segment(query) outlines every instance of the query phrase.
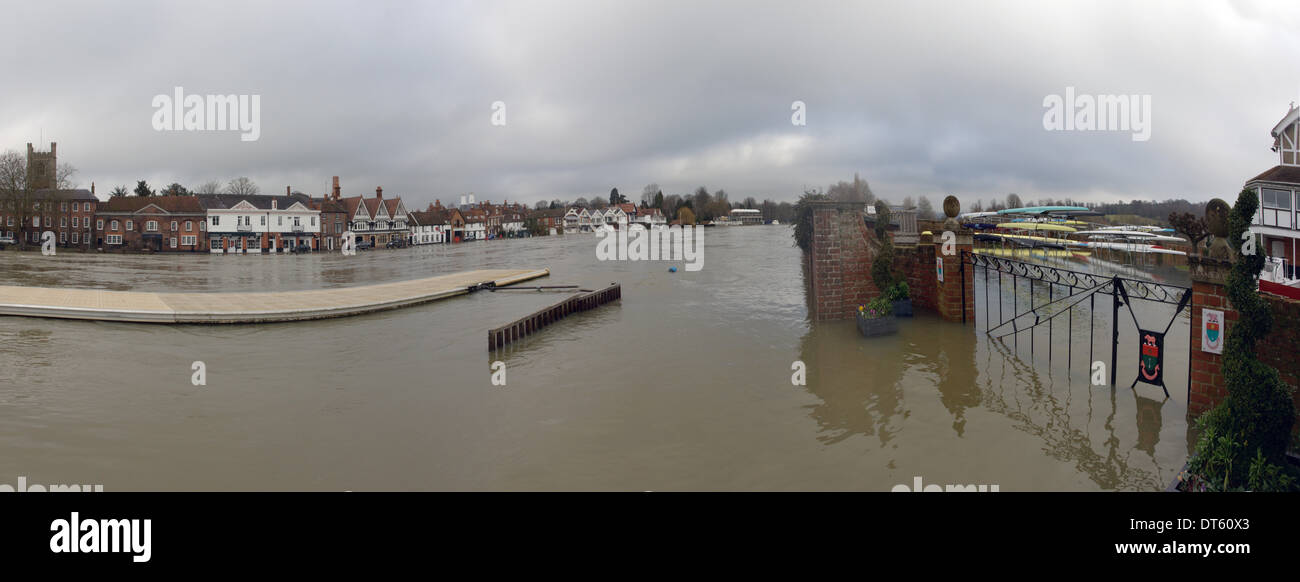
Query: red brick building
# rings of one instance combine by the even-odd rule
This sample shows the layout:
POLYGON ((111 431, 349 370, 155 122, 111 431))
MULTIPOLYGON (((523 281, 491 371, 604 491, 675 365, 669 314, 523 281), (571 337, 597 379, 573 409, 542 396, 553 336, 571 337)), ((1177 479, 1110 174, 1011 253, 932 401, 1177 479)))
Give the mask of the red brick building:
POLYGON ((157 252, 206 252, 206 213, 198 198, 191 196, 118 196, 99 204, 95 216, 96 235, 95 240, 96 248, 107 250, 145 250, 157 252))

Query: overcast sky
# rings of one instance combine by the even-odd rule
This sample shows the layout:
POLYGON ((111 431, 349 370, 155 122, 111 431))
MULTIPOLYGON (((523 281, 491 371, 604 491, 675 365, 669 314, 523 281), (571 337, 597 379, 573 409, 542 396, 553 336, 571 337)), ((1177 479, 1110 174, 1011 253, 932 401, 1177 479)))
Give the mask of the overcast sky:
POLYGON ((908 195, 989 199, 1017 191, 1025 200, 1067 196, 1085 200, 1232 197, 1247 179, 1276 164, 1268 132, 1300 94, 1300 2, 784 2, 380 2, 126 2, 25 2, 8 5, 1 53, 0 148, 24 151, 26 142, 58 141, 60 161, 75 165, 82 188, 94 181, 101 198, 115 185, 182 183, 186 186, 248 175, 267 193, 282 193, 286 185, 317 196, 328 190, 331 175, 340 175, 345 194, 372 193, 377 185, 414 207, 471 193, 497 201, 606 196, 613 186, 635 200, 650 181, 671 193, 724 188, 732 198, 793 200, 803 189, 863 175, 878 195, 897 201, 908 195), (260 94, 260 140, 241 142, 238 132, 157 132, 152 99, 179 86, 189 94, 260 94), (1084 95, 1151 95, 1151 139, 1133 142, 1130 132, 1053 132, 1043 129, 1044 98, 1071 86, 1084 95), (806 126, 791 124, 793 101, 806 103, 806 126), (505 103, 505 126, 491 124, 495 101, 505 103))

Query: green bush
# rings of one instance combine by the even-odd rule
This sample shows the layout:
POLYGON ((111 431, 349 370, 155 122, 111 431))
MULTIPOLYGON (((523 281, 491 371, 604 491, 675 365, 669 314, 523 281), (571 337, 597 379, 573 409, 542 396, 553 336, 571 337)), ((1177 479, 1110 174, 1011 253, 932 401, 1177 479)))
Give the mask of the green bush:
POLYGON ((811 202, 829 200, 828 196, 815 191, 806 191, 796 202, 793 207, 795 217, 794 222, 793 235, 796 245, 805 252, 810 252, 813 227, 812 220, 812 207, 811 202))
POLYGON ((910 298, 910 290, 908 282, 899 280, 890 290, 889 295, 892 301, 906 300, 910 298))
MULTIPOLYGON (((1227 278, 1226 296, 1239 313, 1239 320, 1229 331, 1223 354, 1223 371, 1228 395, 1219 406, 1205 414, 1198 422, 1203 432, 1188 470, 1205 479, 1212 488, 1222 490, 1246 488, 1254 490, 1295 487, 1294 469, 1288 466, 1285 457, 1295 417, 1295 410, 1290 389, 1282 381, 1277 370, 1258 360, 1254 345, 1271 331, 1272 319, 1269 307, 1256 291, 1256 279, 1264 264, 1262 252, 1248 254, 1237 252, 1227 278)), ((1243 189, 1229 216, 1229 242, 1240 246, 1259 202, 1253 191, 1243 189)))

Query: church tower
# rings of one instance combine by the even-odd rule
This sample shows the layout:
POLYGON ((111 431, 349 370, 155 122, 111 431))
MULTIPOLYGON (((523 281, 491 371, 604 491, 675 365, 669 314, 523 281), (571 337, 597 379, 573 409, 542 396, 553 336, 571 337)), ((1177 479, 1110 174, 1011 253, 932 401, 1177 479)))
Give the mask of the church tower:
POLYGON ((31 143, 27 143, 27 172, 29 187, 34 190, 49 189, 54 189, 56 185, 57 157, 56 150, 57 144, 52 141, 50 151, 46 152, 36 151, 31 143))

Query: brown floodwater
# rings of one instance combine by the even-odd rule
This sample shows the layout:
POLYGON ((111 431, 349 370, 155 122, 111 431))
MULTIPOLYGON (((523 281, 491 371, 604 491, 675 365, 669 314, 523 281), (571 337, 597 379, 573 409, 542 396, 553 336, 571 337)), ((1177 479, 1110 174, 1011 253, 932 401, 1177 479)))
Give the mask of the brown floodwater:
MULTIPOLYGON (((566 295, 524 291, 483 292, 414 307, 349 318, 296 323, 223 326, 167 326, 0 317, 0 483, 98 483, 106 490, 886 490, 920 476, 927 483, 998 484, 1001 490, 1158 490, 1172 479, 1187 457, 1186 386, 1187 322, 1184 313, 1166 339, 1169 399, 1155 386, 1127 387, 1137 372, 1133 323, 1122 321, 1118 389, 1089 384, 1087 310, 1075 310, 1073 323, 995 341, 985 334, 982 314, 965 327, 920 312, 891 337, 862 338, 852 322, 810 322, 800 256, 785 226, 708 229, 702 270, 688 273, 680 262, 600 262, 590 234, 363 252, 355 256, 120 256, 0 252, 0 280, 5 284, 175 291, 299 290, 400 280, 478 268, 551 268, 552 276, 535 284, 623 285, 622 301, 563 320, 503 352, 488 353, 485 332, 566 295), (207 386, 190 384, 195 360, 206 365, 207 386), (493 360, 506 364, 506 386, 492 385, 493 360), (807 364, 807 385, 792 385, 792 364, 807 364)), ((1109 297, 1097 296, 1092 359, 1109 361, 1109 297)), ((1173 310, 1162 304, 1139 315, 1164 326, 1173 310)), ((978 279, 976 305, 982 311, 984 282, 978 279)), ((994 288, 990 300, 1013 300, 994 288)))

